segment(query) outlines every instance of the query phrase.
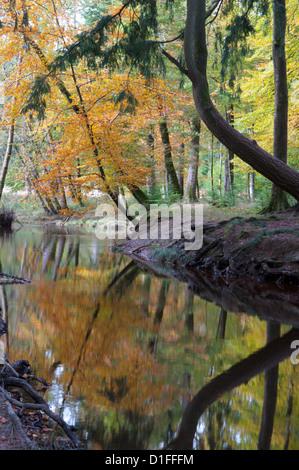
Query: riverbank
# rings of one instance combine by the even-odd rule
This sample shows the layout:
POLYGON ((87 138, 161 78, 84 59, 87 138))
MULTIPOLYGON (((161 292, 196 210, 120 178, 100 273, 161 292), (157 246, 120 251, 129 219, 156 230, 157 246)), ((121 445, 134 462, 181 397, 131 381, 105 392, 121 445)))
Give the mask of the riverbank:
POLYGON ((227 220, 217 220, 204 222, 203 229, 203 244, 200 250, 194 251, 185 251, 185 240, 127 240, 116 245, 116 250, 134 258, 146 261, 155 262, 178 269, 182 267, 200 273, 229 281, 238 279, 262 282, 274 282, 280 285, 288 285, 293 286, 299 284, 299 215, 292 210, 269 215, 245 217, 247 216, 236 216, 227 220))
MULTIPOLYGON (((184 250, 185 240, 173 240, 170 235, 170 240, 127 240, 122 243, 117 243, 117 249, 128 255, 170 266, 183 267, 229 280, 236 279, 248 279, 260 281, 271 281, 285 285, 299 285, 299 214, 293 210, 267 215, 259 215, 257 208, 254 204, 242 201, 235 207, 216 207, 202 200, 203 210, 203 247, 197 251, 188 251, 184 250)), ((31 225, 57 226, 77 228, 95 232, 97 221, 95 214, 99 200, 91 197, 85 207, 78 208, 68 214, 61 214, 57 216, 49 216, 44 213, 41 208, 35 207, 33 211, 27 210, 31 202, 29 195, 22 200, 7 199, 8 207, 15 211, 17 220, 22 224, 31 225)))

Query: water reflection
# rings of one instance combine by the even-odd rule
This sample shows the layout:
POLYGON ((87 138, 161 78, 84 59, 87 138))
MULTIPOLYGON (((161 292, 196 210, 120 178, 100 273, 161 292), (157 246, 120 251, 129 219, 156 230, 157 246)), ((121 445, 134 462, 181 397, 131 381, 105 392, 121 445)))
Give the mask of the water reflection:
POLYGON ((32 281, 27 285, 0 285, 2 315, 8 326, 8 332, 4 337, 9 358, 28 358, 36 375, 53 384, 46 398, 54 411, 60 414, 67 422, 78 426, 80 437, 90 449, 154 449, 158 448, 237 449, 276 448, 298 448, 298 366, 290 362, 290 341, 299 337, 294 327, 298 326, 298 300, 293 292, 281 293, 282 300, 268 288, 260 295, 255 287, 247 286, 247 298, 237 289, 193 276, 187 280, 184 273, 169 272, 156 266, 144 266, 110 250, 91 233, 53 227, 24 227, 21 231, 0 239, 1 270, 32 281))

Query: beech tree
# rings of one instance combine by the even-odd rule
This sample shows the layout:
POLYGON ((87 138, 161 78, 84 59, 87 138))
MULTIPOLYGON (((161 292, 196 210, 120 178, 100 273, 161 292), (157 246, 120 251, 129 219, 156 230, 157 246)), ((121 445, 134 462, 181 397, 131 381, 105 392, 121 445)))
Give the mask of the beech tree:
MULTIPOLYGON (((74 37, 73 42, 59 42, 61 48, 51 51, 51 59, 46 58, 43 51, 37 42, 26 18, 26 2, 23 3, 23 13, 11 17, 16 19, 11 29, 23 36, 26 46, 35 52, 45 70, 36 78, 30 92, 26 94, 27 101, 23 107, 23 112, 28 114, 36 112, 38 116, 43 117, 47 106, 49 91, 54 82, 70 109, 84 123, 95 160, 98 164, 98 171, 106 185, 107 192, 115 202, 117 194, 109 184, 106 172, 99 154, 100 150, 95 140, 84 101, 80 97, 81 90, 77 87, 73 69, 81 64, 89 70, 128 70, 137 69, 145 77, 152 77, 166 71, 165 63, 174 64, 179 71, 191 81, 195 106, 201 121, 216 138, 222 144, 228 149, 231 155, 236 155, 253 169, 271 181, 275 186, 299 199, 299 173, 288 165, 284 159, 277 158, 258 145, 256 141, 245 136, 237 130, 237 124, 229 122, 219 112, 211 98, 207 73, 207 63, 208 55, 206 35, 206 25, 215 20, 221 9, 223 2, 219 0, 214 0, 206 6, 206 0, 197 0, 158 2, 154 0, 128 0, 117 7, 113 7, 90 28, 86 28, 74 37), (172 16, 175 16, 175 6, 180 6, 179 12, 186 11, 186 21, 183 29, 172 38, 160 37, 159 22, 161 15, 157 8, 162 6, 173 6, 172 16), (170 44, 178 43, 178 49, 182 44, 183 39, 183 58, 177 59, 166 50, 170 44), (73 89, 71 93, 69 83, 59 77, 74 77, 73 89)), ((268 4, 268 0, 245 0, 244 5, 244 14, 237 18, 242 27, 246 27, 250 31, 248 14, 254 6, 268 4)), ((130 189, 138 201, 148 207, 148 200, 139 185, 131 184, 130 189)), ((170 175, 178 194, 181 190, 172 164, 170 175)), ((167 143, 165 156, 169 156, 169 147, 167 143)), ((15 7, 10 1, 12 13, 15 7)))

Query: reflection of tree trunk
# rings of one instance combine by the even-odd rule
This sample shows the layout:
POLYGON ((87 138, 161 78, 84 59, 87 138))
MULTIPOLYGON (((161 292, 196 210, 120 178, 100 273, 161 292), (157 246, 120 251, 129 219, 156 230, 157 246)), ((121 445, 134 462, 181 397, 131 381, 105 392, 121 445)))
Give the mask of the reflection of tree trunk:
POLYGON ((41 274, 44 275, 48 266, 49 259, 50 259, 52 254, 55 253, 57 241, 57 238, 53 239, 47 238, 43 249, 43 257, 42 270, 41 274))
POLYGON ((159 294, 156 310, 154 320, 154 324, 160 324, 162 320, 164 310, 166 302, 166 298, 167 294, 170 284, 168 279, 163 279, 160 289, 159 294))
POLYGON ((225 337, 225 332, 227 316, 227 310, 225 310, 221 307, 220 311, 219 320, 218 324, 216 337, 222 339, 226 338, 225 337))
POLYGON ((26 256, 27 250, 27 239, 26 237, 24 244, 22 258, 21 262, 20 277, 22 277, 24 272, 24 268, 26 256))
POLYGON ((170 444, 169 448, 183 450, 191 449, 199 418, 209 406, 224 394, 231 391, 242 384, 246 383, 255 376, 275 367, 280 362, 289 357, 292 353, 290 346, 291 342, 299 337, 299 329, 293 328, 283 336, 276 339, 251 355, 235 364, 230 368, 207 383, 194 397, 187 407, 183 416, 179 431, 175 440, 170 444))
POLYGON ((110 294, 111 289, 117 287, 117 290, 120 296, 124 294, 129 286, 140 272, 140 268, 136 265, 134 261, 131 261, 129 264, 124 267, 120 273, 115 276, 107 287, 104 293, 104 295, 108 295, 109 292, 110 294))
POLYGON ((189 331, 193 331, 194 327, 194 292, 190 289, 188 285, 186 285, 185 288, 185 302, 184 309, 185 323, 186 327, 189 331))
MULTIPOLYGON (((5 289, 5 287, 0 285, 0 293, 1 303, 2 313, 0 310, 0 319, 1 317, 4 323, 5 328, 6 330, 8 326, 8 304, 7 297, 5 289)), ((5 336, 5 342, 1 339, 4 349, 4 351, 5 349, 8 355, 9 353, 8 348, 9 344, 8 337, 9 331, 7 330, 5 336)), ((0 264, 0 268, 2 271, 1 266, 1 262, 0 264)))
POLYGON ((64 236, 63 236, 59 238, 58 245, 58 250, 57 254, 55 258, 54 270, 52 276, 52 281, 56 281, 57 277, 57 273, 60 266, 61 261, 63 254, 66 240, 64 236))
MULTIPOLYGON (((277 396, 277 388, 279 367, 278 365, 273 368, 265 372, 264 383, 264 400, 263 407, 261 424, 258 442, 258 450, 269 450, 270 448, 271 439, 273 430, 274 418, 276 408, 277 396)), ((269 343, 280 336, 280 325, 268 322, 267 325, 267 343, 269 343)))
POLYGON ((142 288, 141 306, 141 310, 144 315, 147 316, 149 315, 149 304, 150 294, 151 280, 151 276, 149 275, 145 275, 142 288))
POLYGON ((292 368, 289 386, 289 390, 287 402, 286 418, 285 439, 283 450, 287 450, 288 448, 290 436, 291 420, 293 409, 293 392, 294 394, 293 378, 292 376, 295 370, 294 368, 295 366, 292 367, 292 368))
POLYGON ((158 336, 158 332, 160 325, 162 321, 164 309, 166 304, 166 299, 170 283, 168 279, 163 279, 160 287, 158 300, 155 313, 154 320, 154 328, 155 334, 153 338, 149 340, 149 342, 148 346, 151 353, 155 354, 157 346, 158 336))
POLYGON ((8 317, 8 306, 7 295, 5 290, 5 286, 1 285, 0 286, 0 292, 1 302, 2 314, 2 318, 7 325, 8 317))

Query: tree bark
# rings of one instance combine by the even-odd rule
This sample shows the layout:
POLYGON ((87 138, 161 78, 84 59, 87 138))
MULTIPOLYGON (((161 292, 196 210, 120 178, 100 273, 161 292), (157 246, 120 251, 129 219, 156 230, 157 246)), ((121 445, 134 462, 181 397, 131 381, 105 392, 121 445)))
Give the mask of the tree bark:
MULTIPOLYGON (((226 160, 225 166, 226 170, 225 184, 224 186, 225 192, 230 192, 233 190, 234 178, 234 161, 233 163, 234 156, 233 152, 230 150, 228 150, 228 154, 226 160)), ((233 127, 234 127, 234 109, 233 104, 231 104, 227 113, 226 114, 226 119, 229 124, 233 127)))
POLYGON ((168 185, 167 186, 172 194, 180 196, 182 195, 181 190, 173 162, 170 142, 168 129, 166 119, 163 119, 160 123, 159 128, 160 126, 160 132, 162 141, 164 148, 164 159, 166 171, 166 177, 168 185))
POLYGON ((155 158, 155 148, 153 130, 151 127, 148 134, 146 140, 148 153, 149 163, 149 175, 147 178, 147 193, 151 200, 155 197, 156 187, 156 179, 155 158))
POLYGON ((179 145, 178 153, 178 157, 177 174, 178 181, 181 191, 182 195, 184 192, 184 159, 185 147, 184 142, 179 145))
POLYGON ((248 173, 248 198, 253 201, 254 201, 255 197, 255 173, 251 171, 251 172, 248 173))
POLYGON ((7 144, 6 151, 4 156, 0 178, 0 200, 1 200, 5 183, 6 178, 8 170, 9 163, 12 153, 13 143, 14 139, 15 125, 16 124, 12 123, 9 129, 8 139, 7 144))
MULTIPOLYGON (((274 133, 273 156, 287 164, 288 132, 288 99, 287 76, 287 72, 285 52, 286 9, 285 4, 285 0, 274 0, 273 5, 273 30, 272 51, 274 75, 275 103, 274 126, 274 133)), ((272 184, 270 201, 268 206, 263 212, 273 212, 286 209, 289 205, 287 198, 286 193, 274 184, 272 184)))
POLYGON ((200 125, 200 121, 197 116, 197 118, 192 119, 192 132, 190 152, 189 165, 188 174, 186 183, 185 194, 186 198, 190 201, 196 201, 197 199, 196 191, 197 189, 198 176, 199 154, 199 141, 200 125))
POLYGON ((221 142, 232 152, 253 168, 255 170, 281 188, 291 194, 295 199, 299 200, 299 172, 290 167, 284 162, 274 157, 263 149, 253 140, 251 140, 243 135, 227 123, 212 103, 209 93, 209 88, 207 78, 207 52, 205 22, 206 15, 205 0, 187 0, 187 15, 184 39, 184 47, 185 59, 189 76, 193 85, 193 91, 194 101, 198 112, 201 118, 208 128, 220 142, 221 142))

